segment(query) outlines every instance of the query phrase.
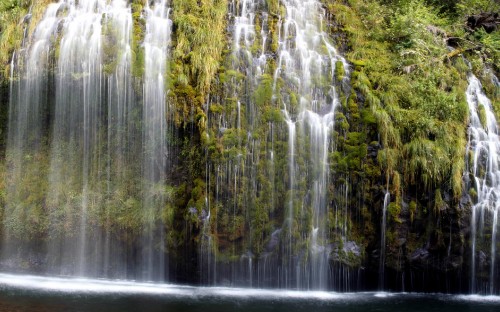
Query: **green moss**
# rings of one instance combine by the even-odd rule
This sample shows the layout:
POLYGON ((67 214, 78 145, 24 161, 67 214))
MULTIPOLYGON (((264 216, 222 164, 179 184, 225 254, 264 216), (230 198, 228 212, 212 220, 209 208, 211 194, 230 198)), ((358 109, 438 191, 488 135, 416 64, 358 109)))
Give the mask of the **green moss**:
POLYGON ((350 0, 347 5, 339 1, 327 2, 327 7, 335 16, 349 40, 349 47, 346 57, 355 66, 351 76, 352 85, 360 102, 364 101, 362 111, 356 110, 354 97, 348 100, 347 107, 350 127, 341 127, 345 130, 358 130, 357 120, 360 116, 365 127, 371 127, 376 123, 381 143, 386 152, 379 151, 379 163, 389 179, 396 172, 403 172, 400 189, 415 185, 423 185, 429 191, 447 181, 452 181, 451 188, 456 199, 460 195, 462 186, 459 172, 463 172, 464 136, 467 117, 467 108, 463 96, 466 86, 465 76, 460 74, 453 65, 434 60, 440 60, 447 52, 445 44, 428 31, 427 25, 445 25, 446 21, 438 17, 432 7, 421 1, 406 2, 396 5, 371 1, 350 0))
POLYGON ((435 214, 439 214, 441 211, 445 209, 446 205, 446 204, 443 199, 441 194, 441 190, 439 188, 435 190, 434 207, 434 212, 435 214))
POLYGON ((470 188, 469 191, 469 196, 470 196, 472 201, 476 201, 477 199, 477 192, 475 188, 470 188))
POLYGON ((215 0, 209 0, 199 3, 193 0, 185 1, 175 0, 172 2, 173 10, 173 20, 176 31, 175 46, 173 53, 173 58, 180 61, 190 66, 183 66, 179 69, 190 78, 190 82, 203 98, 208 93, 211 84, 219 68, 222 54, 226 37, 224 31, 226 21, 225 17, 227 8, 225 1, 215 0))
MULTIPOLYGON (((142 15, 143 4, 141 0, 134 0, 131 6, 133 22, 133 28, 131 48, 132 52, 132 75, 137 79, 142 79, 144 72, 145 60, 144 49, 142 48, 142 44, 144 40, 145 34, 145 21, 142 15)), ((141 89, 137 87, 136 89, 141 89)))
POLYGON ((272 104, 273 90, 273 81, 272 76, 265 74, 260 77, 258 85, 253 94, 254 102, 258 107, 263 107, 268 106, 272 104))
POLYGON ((417 209, 417 203, 415 201, 411 201, 409 205, 410 217, 410 221, 413 223, 417 209))
POLYGON ((1 70, 0 77, 0 83, 5 83, 10 75, 10 63, 13 52, 17 50, 21 47, 24 32, 24 28, 28 25, 21 23, 23 16, 25 16, 28 10, 29 4, 24 2, 20 3, 19 1, 4 1, 0 3, 0 66, 1 70))
POLYGON ((263 117, 264 121, 268 122, 279 123, 284 121, 283 113, 279 109, 271 107, 266 107, 263 113, 263 117))
POLYGON ((400 217, 401 210, 401 206, 397 203, 396 202, 392 202, 388 205, 387 209, 388 215, 394 222, 400 223, 402 222, 399 217, 400 217))
POLYGON ((103 47, 103 59, 104 73, 108 75, 114 73, 118 64, 122 51, 120 51, 118 47, 119 39, 116 29, 109 19, 105 19, 103 23, 102 37, 103 47))
POLYGON ((279 0, 266 0, 267 10, 268 8, 269 13, 273 15, 277 15, 279 12, 279 0))
POLYGON ((336 80, 340 82, 341 81, 344 79, 345 73, 344 65, 342 61, 337 61, 335 64, 335 74, 336 80))
POLYGON ((478 107, 478 112, 480 121, 483 127, 483 128, 487 128, 487 118, 485 109, 483 105, 481 103, 478 107))

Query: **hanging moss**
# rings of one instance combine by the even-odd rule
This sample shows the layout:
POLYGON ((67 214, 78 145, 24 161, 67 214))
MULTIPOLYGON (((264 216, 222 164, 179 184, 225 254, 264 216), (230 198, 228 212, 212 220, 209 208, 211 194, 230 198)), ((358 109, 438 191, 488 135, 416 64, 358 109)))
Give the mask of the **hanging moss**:
POLYGON ((184 1, 178 0, 172 1, 173 11, 173 19, 175 31, 175 44, 173 53, 173 57, 180 66, 177 67, 178 74, 183 73, 189 78, 192 85, 203 98, 209 92, 212 81, 219 68, 222 54, 226 37, 224 32, 226 21, 225 17, 227 9, 226 2, 221 0, 204 0, 200 2, 193 0, 184 1))
POLYGON ((413 222, 415 218, 417 209, 417 203, 415 201, 411 201, 409 205, 410 217, 410 222, 414 223, 413 222))
POLYGON ((400 223, 401 223, 401 221, 399 217, 401 212, 401 206, 396 202, 392 202, 388 205, 387 209, 389 217, 395 222, 400 223))
POLYGON ((143 77, 145 64, 145 54, 144 50, 142 46, 144 40, 146 27, 144 19, 142 15, 143 5, 144 5, 143 0, 134 0, 131 6, 133 23, 133 28, 131 48, 132 54, 132 73, 135 78, 140 80, 143 77))
POLYGON ((116 29, 109 19, 105 19, 103 23, 102 37, 103 47, 103 64, 104 68, 103 70, 105 74, 109 75, 115 72, 122 51, 119 51, 118 44, 119 44, 118 39, 119 40, 116 29))
POLYGON ((342 61, 337 61, 335 64, 335 74, 336 80, 340 82, 341 81, 343 80, 345 76, 345 72, 344 65, 342 61))
POLYGON ((273 85, 272 87, 273 81, 272 76, 265 74, 261 76, 259 80, 259 84, 255 91, 253 95, 255 104, 259 107, 264 107, 268 106, 272 104, 273 90, 273 85))

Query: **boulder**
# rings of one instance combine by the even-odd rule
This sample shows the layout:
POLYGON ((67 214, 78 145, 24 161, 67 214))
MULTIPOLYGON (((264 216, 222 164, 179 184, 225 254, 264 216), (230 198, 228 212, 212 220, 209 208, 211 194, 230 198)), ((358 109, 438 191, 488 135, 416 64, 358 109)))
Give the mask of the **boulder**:
POLYGON ((487 33, 491 33, 496 30, 500 28, 500 16, 498 12, 485 12, 475 15, 469 16, 467 20, 467 26, 473 30, 475 30, 479 28, 483 28, 487 33))

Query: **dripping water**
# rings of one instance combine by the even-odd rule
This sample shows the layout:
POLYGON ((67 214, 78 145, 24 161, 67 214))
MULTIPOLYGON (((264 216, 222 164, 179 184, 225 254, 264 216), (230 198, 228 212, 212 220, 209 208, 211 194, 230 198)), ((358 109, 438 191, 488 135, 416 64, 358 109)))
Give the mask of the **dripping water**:
POLYGON ((387 212, 387 208, 390 202, 390 194, 387 190, 384 197, 383 208, 382 213, 383 213, 382 217, 381 234, 380 257, 379 264, 379 290, 383 290, 385 286, 385 260, 386 238, 386 234, 387 212))

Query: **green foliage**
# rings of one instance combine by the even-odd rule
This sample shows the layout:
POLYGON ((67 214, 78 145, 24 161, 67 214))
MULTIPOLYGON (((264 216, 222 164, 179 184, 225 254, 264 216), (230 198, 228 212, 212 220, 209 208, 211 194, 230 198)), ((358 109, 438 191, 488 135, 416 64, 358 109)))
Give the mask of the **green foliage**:
POLYGON ((9 78, 10 67, 9 64, 13 52, 20 47, 23 34, 23 25, 19 25, 20 21, 27 11, 27 4, 22 5, 21 1, 13 0, 0 0, 0 68, 3 69, 1 74, 3 79, 9 78))
POLYGON ((265 74, 266 75, 262 75, 259 79, 259 84, 257 88, 255 89, 254 94, 254 100, 255 104, 259 107, 269 106, 272 102, 273 90, 273 80, 272 76, 265 74))
POLYGON ((391 202, 388 206, 387 209, 388 215, 391 219, 392 220, 398 223, 401 223, 399 216, 401 212, 401 207, 399 203, 395 202, 391 202))
POLYGON ((10 151, 6 156, 6 162, 0 166, 0 175, 4 178, 5 184, 1 182, 3 217, 3 224, 4 228, 17 238, 28 239, 43 237, 49 225, 49 220, 46 209, 45 200, 48 190, 48 181, 44 178, 48 172, 49 164, 49 160, 45 151, 22 155, 16 151, 10 151), (22 176, 17 176, 22 172, 26 173, 22 176))
POLYGON ((497 72, 500 71, 500 29, 497 30, 491 33, 487 33, 483 28, 479 28, 472 34, 473 38, 479 42, 480 46, 480 50, 483 55, 483 62, 494 67, 497 72))
POLYGON ((456 4, 457 12, 462 16, 466 16, 483 12, 500 12, 500 4, 498 1, 486 0, 459 0, 456 4))
POLYGON ((209 91, 211 83, 218 69, 226 38, 224 30, 226 22, 225 16, 226 16, 227 5, 225 1, 219 0, 204 0, 200 1, 192 0, 172 0, 173 12, 173 19, 176 31, 176 42, 173 55, 176 65, 174 72, 177 75, 182 73, 188 77, 193 87, 204 97, 209 91))
POLYGON ((341 61, 337 61, 335 64, 335 76, 337 80, 338 81, 342 81, 345 75, 345 71, 343 62, 341 61))
POLYGON ((443 199, 441 193, 441 191, 438 187, 435 192, 434 205, 434 213, 437 215, 443 210, 446 208, 446 204, 443 199))
MULTIPOLYGON (((355 69, 352 74, 352 85, 356 92, 363 95, 365 103, 370 109, 362 111, 363 121, 377 123, 383 150, 379 151, 378 161, 386 173, 386 178, 393 183, 403 183, 403 187, 422 184, 428 190, 443 183, 450 186, 455 196, 460 196, 462 183, 458 173, 463 170, 464 136, 468 110, 464 97, 466 83, 464 77, 451 64, 443 63, 442 58, 447 52, 445 37, 451 20, 438 15, 437 10, 424 1, 392 1, 382 5, 376 1, 365 1, 351 0, 348 7, 338 1, 329 2, 328 7, 337 17, 349 41, 348 59, 352 60, 355 69), (403 172, 403 180, 399 182, 399 176, 396 172, 403 172)), ((358 116, 352 103, 347 103, 355 121, 358 116)))
MULTIPOLYGON (((132 52, 132 75, 137 78, 142 78, 144 73, 145 59, 144 50, 142 46, 145 34, 145 21, 142 16, 143 2, 142 0, 134 0, 131 6, 133 22, 133 28, 131 48, 132 52)), ((139 89, 137 85, 135 89, 139 89)))
POLYGON ((268 11, 272 14, 279 14, 279 0, 266 0, 266 3, 268 11))
POLYGON ((10 72, 10 62, 14 51, 20 50, 25 28, 29 37, 34 31, 36 26, 43 15, 48 4, 54 0, 39 0, 35 1, 29 0, 0 0, 0 78, 0 82, 4 81, 9 78, 10 72), (31 6, 31 17, 28 19, 24 19, 31 6))

